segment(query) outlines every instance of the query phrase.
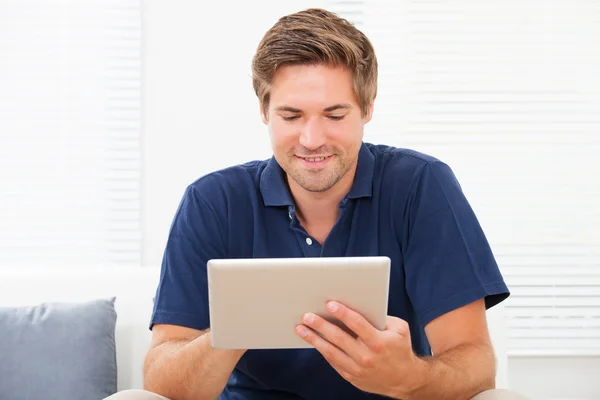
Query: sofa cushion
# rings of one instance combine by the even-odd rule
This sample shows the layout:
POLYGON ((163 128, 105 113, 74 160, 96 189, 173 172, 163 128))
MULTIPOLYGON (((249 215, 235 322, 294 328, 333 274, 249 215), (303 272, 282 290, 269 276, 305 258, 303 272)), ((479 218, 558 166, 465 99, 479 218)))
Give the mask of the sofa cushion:
POLYGON ((98 400, 117 392, 117 375, 115 341, 116 314, 114 305, 115 297, 79 303, 45 303, 28 307, 0 307, 0 398, 15 400, 56 400, 61 399, 98 400))

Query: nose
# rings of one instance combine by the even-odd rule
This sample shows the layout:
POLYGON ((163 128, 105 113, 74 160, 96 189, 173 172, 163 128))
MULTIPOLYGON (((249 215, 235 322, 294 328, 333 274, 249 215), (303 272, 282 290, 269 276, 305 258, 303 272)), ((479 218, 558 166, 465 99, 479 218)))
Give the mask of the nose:
POLYGON ((309 150, 315 150, 319 148, 325 144, 326 140, 326 136, 325 131, 319 122, 318 118, 312 118, 305 123, 301 129, 299 141, 302 146, 309 150))

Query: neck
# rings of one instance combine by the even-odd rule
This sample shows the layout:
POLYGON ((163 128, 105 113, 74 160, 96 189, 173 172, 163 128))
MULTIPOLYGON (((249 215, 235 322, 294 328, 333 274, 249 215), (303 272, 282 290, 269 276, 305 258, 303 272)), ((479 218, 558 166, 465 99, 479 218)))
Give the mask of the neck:
POLYGON ((331 188, 323 192, 310 192, 301 187, 294 181, 288 178, 288 182, 292 196, 296 205, 296 214, 302 223, 308 225, 333 225, 337 219, 339 212, 338 206, 340 202, 350 190, 353 183, 356 170, 356 162, 353 167, 331 188))

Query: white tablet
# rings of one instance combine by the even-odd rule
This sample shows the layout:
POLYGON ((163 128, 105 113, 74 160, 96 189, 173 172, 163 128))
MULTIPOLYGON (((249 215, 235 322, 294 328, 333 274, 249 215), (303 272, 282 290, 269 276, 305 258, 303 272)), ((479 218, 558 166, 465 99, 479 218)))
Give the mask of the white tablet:
POLYGON ((296 335, 295 328, 301 321, 302 314, 312 312, 331 320, 325 306, 328 301, 336 300, 359 312, 372 324, 382 331, 385 327, 388 303, 390 261, 389 257, 373 257, 238 259, 214 259, 207 262, 211 339, 213 347, 223 349, 252 349, 307 348, 312 346, 296 335))

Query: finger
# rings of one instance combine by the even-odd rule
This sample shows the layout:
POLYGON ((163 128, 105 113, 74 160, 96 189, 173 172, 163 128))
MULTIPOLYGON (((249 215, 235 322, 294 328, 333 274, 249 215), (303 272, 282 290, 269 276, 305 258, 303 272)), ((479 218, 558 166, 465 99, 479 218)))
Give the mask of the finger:
POLYGON ((379 337, 382 332, 377 329, 360 314, 338 302, 330 301, 327 305, 327 310, 336 318, 354 332, 363 343, 369 347, 371 347, 379 342, 379 337))
POLYGON ((307 313, 303 317, 304 324, 320 334, 328 341, 340 349, 353 359, 357 361, 362 359, 367 349, 363 343, 359 342, 338 326, 315 314, 311 313, 307 313))
POLYGON ((392 331, 406 337, 406 336, 410 336, 410 331, 409 324, 405 320, 392 316, 388 316, 386 320, 386 330, 392 331))
POLYGON ((344 377, 349 376, 355 376, 358 372, 358 366, 349 355, 336 346, 320 336, 319 334, 308 327, 303 325, 298 325, 296 328, 296 333, 304 340, 313 346, 327 361, 338 373, 344 377))

